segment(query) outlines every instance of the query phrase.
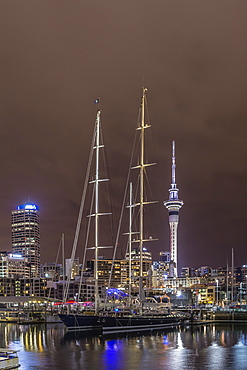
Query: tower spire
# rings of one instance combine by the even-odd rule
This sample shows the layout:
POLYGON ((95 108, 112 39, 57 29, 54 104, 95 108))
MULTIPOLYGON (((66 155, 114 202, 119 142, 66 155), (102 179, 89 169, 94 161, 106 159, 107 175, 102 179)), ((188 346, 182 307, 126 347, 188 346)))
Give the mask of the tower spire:
POLYGON ((176 166, 175 159, 176 161, 175 152, 175 142, 173 139, 172 144, 172 188, 175 185, 176 188, 176 166))
POLYGON ((171 255, 170 274, 171 277, 178 277, 177 268, 177 230, 179 219, 179 210, 184 204, 182 200, 179 200, 179 195, 178 197, 179 190, 176 183, 176 167, 175 146, 175 142, 173 139, 172 144, 172 172, 171 187, 169 190, 169 200, 163 202, 165 206, 168 210, 169 215, 170 235, 170 251, 171 255))

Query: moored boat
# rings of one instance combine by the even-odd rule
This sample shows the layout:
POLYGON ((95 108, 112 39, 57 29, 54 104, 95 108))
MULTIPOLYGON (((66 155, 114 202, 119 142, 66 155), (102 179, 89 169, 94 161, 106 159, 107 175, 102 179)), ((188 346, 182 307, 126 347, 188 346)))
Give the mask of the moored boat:
POLYGON ((182 315, 176 314, 149 313, 137 314, 130 313, 123 312, 125 313, 106 313, 101 315, 97 315, 69 314, 60 314, 59 316, 63 322, 67 327, 68 331, 93 331, 105 334, 131 332, 135 332, 155 330, 163 329, 167 327, 172 327, 180 325, 184 318, 182 315))
POLYGON ((8 310, 10 311, 1 311, 0 314, 0 322, 14 323, 18 323, 19 322, 19 318, 20 314, 19 311, 14 311, 8 310))
MULTIPOLYGON (((131 169, 139 169, 139 188, 140 198, 133 204, 131 198, 129 205, 130 210, 135 207, 139 207, 139 228, 137 240, 132 240, 132 234, 131 227, 132 221, 130 216, 129 245, 129 301, 127 310, 118 310, 117 308, 111 312, 104 310, 100 310, 99 288, 98 265, 98 257, 99 249, 103 248, 99 243, 99 230, 98 217, 107 213, 100 213, 98 207, 99 183, 108 179, 99 179, 99 149, 105 146, 99 141, 100 121, 100 111, 97 112, 94 147, 96 155, 96 163, 95 180, 91 181, 95 187, 95 212, 89 216, 95 218, 95 246, 89 249, 94 249, 95 257, 94 275, 95 287, 95 291, 94 314, 87 315, 86 312, 78 313, 59 314, 60 318, 67 327, 69 331, 98 331, 104 334, 111 333, 143 331, 163 329, 167 327, 178 326, 185 318, 180 314, 171 314, 166 310, 159 308, 156 313, 145 310, 145 298, 143 286, 144 280, 148 278, 144 273, 143 251, 145 250, 144 244, 151 241, 158 240, 151 237, 147 238, 144 234, 144 205, 155 203, 154 201, 147 201, 144 192, 144 177, 146 173, 146 168, 156 163, 146 163, 144 151, 145 146, 144 139, 144 131, 152 126, 145 122, 146 88, 143 88, 142 95, 141 110, 139 125, 137 129, 140 133, 140 144, 139 163, 131 169), (132 242, 138 243, 138 252, 140 257, 138 282, 139 288, 139 308, 135 307, 135 310, 131 309, 133 306, 131 300, 131 248, 132 242)), ((76 254, 73 250, 72 254, 76 254)), ((66 302, 66 295, 64 301, 66 302)))
POLYGON ((17 369, 19 366, 20 368, 19 360, 17 354, 18 351, 8 349, 0 348, 0 369, 8 370, 17 369))
POLYGON ((97 315, 91 314, 93 315, 75 314, 60 314, 58 315, 62 322, 65 324, 69 331, 97 331, 102 332, 102 326, 100 321, 100 317, 97 315))

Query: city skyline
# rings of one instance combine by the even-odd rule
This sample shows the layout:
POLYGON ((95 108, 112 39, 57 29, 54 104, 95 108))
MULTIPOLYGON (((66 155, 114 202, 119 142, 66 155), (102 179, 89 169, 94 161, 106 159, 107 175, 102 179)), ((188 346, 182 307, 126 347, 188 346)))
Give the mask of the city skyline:
POLYGON ((170 144, 175 139, 177 146, 177 179, 181 198, 187 204, 180 212, 178 247, 179 266, 224 265, 231 260, 231 249, 235 251, 235 265, 247 264, 245 225, 247 221, 245 188, 247 184, 246 158, 247 154, 246 137, 246 61, 247 57, 246 42, 247 33, 245 16, 247 9, 247 3, 226 1, 209 3, 194 1, 162 2, 132 1, 131 12, 128 4, 111 0, 95 5, 91 2, 78 3, 69 8, 64 0, 36 3, 25 0, 21 2, 1 2, 1 75, 0 94, 1 150, 0 213, 1 223, 0 244, 2 250, 11 250, 11 227, 10 214, 17 204, 23 204, 29 199, 40 206, 41 262, 55 260, 61 235, 65 233, 66 257, 70 257, 88 159, 96 112, 95 99, 100 96, 100 101, 111 184, 114 195, 117 220, 122 201, 136 125, 142 85, 148 88, 147 101, 157 157, 157 175, 152 180, 153 197, 158 200, 159 225, 155 231, 160 241, 148 250, 158 257, 158 253, 169 249, 169 226, 167 212, 162 203, 167 198, 170 181, 170 144))

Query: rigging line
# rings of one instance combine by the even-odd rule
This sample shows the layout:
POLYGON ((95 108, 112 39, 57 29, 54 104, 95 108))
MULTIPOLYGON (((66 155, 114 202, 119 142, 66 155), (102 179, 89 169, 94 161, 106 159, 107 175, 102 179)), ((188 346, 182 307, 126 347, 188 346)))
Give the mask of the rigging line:
POLYGON ((58 250, 56 258, 55 265, 56 267, 58 260, 59 256, 61 247, 62 245, 62 235, 61 237, 58 250))
MULTIPOLYGON (((92 217, 89 217, 89 219, 87 229, 86 237, 84 246, 84 250, 82 266, 80 279, 78 295, 78 299, 80 297, 82 284, 83 276, 84 267, 85 265, 86 255, 88 244, 89 237, 90 233, 91 221, 92 217)), ((94 182, 93 192, 91 201, 90 212, 90 216, 92 213, 94 202, 95 184, 95 183, 94 182)))
POLYGON ((149 137, 149 141, 151 138, 151 142, 154 155, 154 162, 157 163, 157 157, 156 146, 153 144, 155 143, 154 136, 151 123, 147 101, 147 97, 145 94, 144 104, 145 102, 145 109, 146 115, 145 113, 145 118, 148 117, 145 120, 150 127, 152 129, 149 132, 151 137, 149 137))
MULTIPOLYGON (((110 206, 110 211, 112 215, 113 213, 113 209, 116 209, 113 194, 111 183, 110 181, 106 183, 106 186, 108 190, 106 193, 106 201, 109 206, 110 206)), ((103 157, 104 167, 106 170, 106 178, 111 178, 110 174, 108 157, 107 153, 108 154, 106 150, 103 150, 103 157)), ((114 236, 113 235, 114 225, 114 221, 113 217, 110 217, 109 225, 110 229, 110 235, 114 236)), ((103 125, 101 120, 100 132, 103 144, 105 142, 104 138, 103 125)), ((112 236, 112 242, 114 242, 114 238, 112 236)))
MULTIPOLYGON (((103 163, 104 174, 103 175, 108 179, 110 178, 109 173, 109 166, 108 161, 107 152, 104 148, 105 148, 104 142, 105 144, 103 129, 103 125, 102 120, 101 118, 101 123, 99 127, 100 141, 103 148, 102 152, 102 156, 101 156, 103 163)), ((115 208, 114 200, 110 181, 107 181, 105 185, 106 187, 106 191, 102 193, 102 189, 100 189, 101 193, 102 196, 105 203, 103 204, 108 204, 110 207, 110 213, 113 214, 113 208, 115 208), (113 207, 111 202, 109 201, 113 199, 113 207)), ((107 228, 106 227, 105 230, 110 231, 109 235, 113 236, 113 218, 111 217, 109 223, 108 221, 107 228)), ((112 236, 112 243, 114 239, 112 236)), ((107 235, 107 232, 105 232, 105 235, 107 235)))
MULTIPOLYGON (((132 215, 132 229, 134 226, 134 230, 139 230, 138 219, 139 212, 139 208, 135 207, 134 207, 132 215)), ((135 191, 133 195, 133 202, 132 200, 133 205, 136 205, 137 203, 137 196, 139 193, 139 184, 140 174, 138 174, 137 185, 135 189, 134 189, 135 191)))
POLYGON ((92 161, 93 156, 94 144, 96 136, 96 131, 97 121, 96 119, 93 137, 91 145, 89 160, 84 183, 84 187, 82 195, 81 201, 78 218, 77 223, 76 230, 74 238, 73 247, 71 257, 71 263, 69 267, 69 271, 65 290, 64 295, 64 302, 66 302, 68 294, 71 277, 71 273, 74 261, 75 253, 76 252, 77 244, 79 236, 81 221, 84 208, 85 201, 87 189, 87 187, 89 180, 90 172, 92 161))
MULTIPOLYGON (((55 262, 55 267, 54 274, 52 280, 53 282, 55 279, 56 268, 57 264, 59 255, 62 244, 62 236, 60 239, 59 246, 55 262)), ((49 288, 48 299, 50 298, 51 290, 52 287, 50 286, 49 288)))
POLYGON ((137 117, 137 125, 135 131, 134 143, 133 144, 131 160, 130 163, 132 167, 133 165, 132 163, 134 155, 136 155, 137 161, 136 160, 137 166, 139 162, 140 164, 139 151, 139 146, 141 142, 141 135, 137 135, 137 132, 138 130, 141 126, 140 122, 141 120, 141 104, 140 106, 137 117), (138 145, 137 143, 138 141, 138 145))
MULTIPOLYGON (((148 184, 148 188, 150 195, 150 200, 154 199, 152 190, 149 178, 147 175, 147 173, 146 169, 144 169, 144 173, 147 186, 148 184)), ((148 200, 148 196, 146 191, 145 197, 146 195, 146 200, 148 200)))
MULTIPOLYGON (((121 210, 118 227, 115 244, 114 247, 112 263, 109 279, 108 286, 110 286, 113 270, 114 262, 116 257, 116 253, 118 244, 121 226, 124 211, 125 207, 127 194, 131 170, 134 153, 135 146, 136 142, 137 133, 135 133, 132 149, 131 158, 129 167, 128 172, 126 183, 123 200, 121 210)), ((107 297, 105 297, 105 304, 106 306, 106 301, 107 297)))
MULTIPOLYGON (((110 181, 106 183, 106 186, 108 190, 106 193, 106 201, 108 205, 109 203, 110 209, 110 213, 113 214, 113 209, 115 209, 115 205, 112 188, 111 183, 110 181)), ((109 172, 109 167, 107 153, 103 153, 104 155, 103 157, 105 162, 105 166, 107 171, 106 176, 107 174, 107 178, 111 178, 109 172), (109 173, 109 177, 108 175, 109 173)), ((112 232, 109 234, 113 236, 114 225, 113 224, 113 217, 110 217, 109 223, 110 231, 112 232)), ((114 240, 114 238, 111 239, 114 240)))
MULTIPOLYGON (((153 209, 152 207, 152 215, 153 215, 152 219, 156 221, 154 222, 158 224, 156 225, 160 225, 160 229, 164 228, 163 227, 162 220, 162 218, 158 216, 158 207, 154 207, 153 209)), ((153 195, 153 190, 151 186, 149 177, 147 175, 146 178, 146 183, 148 184, 148 188, 150 196, 150 200, 154 200, 155 199, 153 195)), ((160 204, 160 202, 158 199, 156 203, 160 204)), ((156 166, 154 166, 155 168, 155 173, 157 173, 156 168, 156 166)), ((151 220, 151 218, 147 219, 150 220, 151 220)), ((155 176, 156 178, 158 177, 156 176, 155 176)))

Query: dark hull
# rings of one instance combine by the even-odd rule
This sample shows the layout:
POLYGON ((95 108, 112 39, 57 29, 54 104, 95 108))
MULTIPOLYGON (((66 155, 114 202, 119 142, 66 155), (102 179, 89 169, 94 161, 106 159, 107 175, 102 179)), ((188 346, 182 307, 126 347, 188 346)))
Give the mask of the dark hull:
POLYGON ((167 327, 171 327, 179 325, 181 322, 181 318, 174 316, 170 315, 158 316, 125 316, 90 316, 75 314, 66 315, 60 314, 59 317, 67 327, 69 331, 89 331, 93 330, 102 332, 104 334, 108 334, 124 332, 133 332, 163 329, 167 327))
POLYGON ((143 331, 157 329, 162 329, 166 327, 171 326, 178 325, 180 321, 177 317, 166 316, 162 317, 155 317, 135 316, 130 317, 112 317, 102 318, 103 333, 108 333, 110 334, 116 332, 128 332, 143 331))
POLYGON ((93 330, 98 331, 102 331, 102 326, 100 321, 100 317, 96 315, 86 315, 68 314, 70 315, 64 314, 59 314, 58 316, 67 327, 69 331, 91 331, 93 330))

